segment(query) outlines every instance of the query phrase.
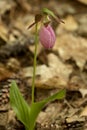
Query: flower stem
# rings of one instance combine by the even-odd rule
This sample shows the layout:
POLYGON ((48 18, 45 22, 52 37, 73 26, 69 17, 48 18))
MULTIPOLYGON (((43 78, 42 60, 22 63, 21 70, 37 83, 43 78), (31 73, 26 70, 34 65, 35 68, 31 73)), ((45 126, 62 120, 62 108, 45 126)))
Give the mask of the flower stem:
POLYGON ((35 83, 35 79, 36 69, 36 65, 37 53, 37 49, 38 39, 38 35, 37 24, 36 22, 35 29, 35 34, 36 32, 35 37, 35 45, 34 58, 34 62, 33 69, 33 73, 32 86, 32 103, 34 103, 34 97, 35 83))

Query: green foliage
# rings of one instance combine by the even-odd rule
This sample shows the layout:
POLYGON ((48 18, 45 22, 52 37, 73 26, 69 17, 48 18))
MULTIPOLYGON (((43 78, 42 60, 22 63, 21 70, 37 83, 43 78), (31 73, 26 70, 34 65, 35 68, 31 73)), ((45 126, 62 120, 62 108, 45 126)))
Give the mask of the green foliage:
MULTIPOLYGON (((30 116, 30 120, 31 118, 30 122, 31 126, 34 126, 35 121, 42 108, 46 105, 45 104, 56 99, 60 99, 64 98, 65 94, 65 90, 60 90, 62 91, 58 92, 55 94, 39 102, 36 102, 31 105, 30 116)), ((32 130, 31 128, 30 130, 32 130)))
POLYGON ((35 120, 36 122, 37 117, 41 110, 44 106, 45 104, 56 99, 60 99, 64 98, 65 94, 65 90, 61 90, 61 91, 43 100, 39 102, 35 102, 31 104, 31 106, 28 105, 22 96, 19 90, 15 81, 13 81, 11 85, 10 92, 10 99, 11 105, 15 112, 18 118, 25 126, 26 130, 33 130, 35 125, 35 120))
POLYGON ((15 112, 18 118, 25 126, 27 129, 29 126, 29 124, 30 120, 29 122, 30 118, 29 120, 30 116, 30 108, 22 96, 22 95, 19 90, 15 81, 14 80, 11 84, 10 91, 10 101, 11 105, 15 112))

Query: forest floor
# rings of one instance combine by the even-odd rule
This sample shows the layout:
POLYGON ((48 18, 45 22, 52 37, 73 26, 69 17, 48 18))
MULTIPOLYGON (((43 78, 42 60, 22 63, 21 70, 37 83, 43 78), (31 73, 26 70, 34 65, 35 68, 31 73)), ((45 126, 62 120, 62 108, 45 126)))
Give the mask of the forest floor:
POLYGON ((28 0, 0 0, 0 130, 24 130, 24 126, 17 120, 12 110, 9 106, 9 84, 11 83, 12 79, 16 80, 24 95, 28 103, 30 103, 31 99, 32 70, 33 68, 34 44, 34 37, 35 31, 33 26, 30 30, 26 30, 28 26, 33 23, 34 19, 34 15, 38 13, 44 7, 54 11, 55 14, 60 16, 66 24, 59 24, 53 20, 52 24, 56 34, 56 41, 55 45, 52 50, 48 50, 43 48, 40 43, 38 44, 37 61, 37 68, 35 85, 36 87, 35 96, 35 100, 37 101, 45 98, 64 88, 66 89, 66 94, 65 98, 61 100, 57 100, 46 105, 41 112, 38 117, 36 126, 36 130, 87 130, 87 0, 44 0, 33 0, 28 2, 28 0))

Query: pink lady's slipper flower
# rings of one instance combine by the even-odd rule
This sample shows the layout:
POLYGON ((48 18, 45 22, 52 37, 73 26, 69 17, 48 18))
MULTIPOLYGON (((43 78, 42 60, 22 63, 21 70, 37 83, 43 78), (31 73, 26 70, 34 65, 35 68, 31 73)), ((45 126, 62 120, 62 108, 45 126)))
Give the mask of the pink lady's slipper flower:
POLYGON ((41 43, 44 47, 48 49, 53 47, 55 43, 56 37, 54 31, 51 26, 51 25, 48 24, 47 26, 43 25, 45 26, 41 27, 39 34, 39 38, 41 43))

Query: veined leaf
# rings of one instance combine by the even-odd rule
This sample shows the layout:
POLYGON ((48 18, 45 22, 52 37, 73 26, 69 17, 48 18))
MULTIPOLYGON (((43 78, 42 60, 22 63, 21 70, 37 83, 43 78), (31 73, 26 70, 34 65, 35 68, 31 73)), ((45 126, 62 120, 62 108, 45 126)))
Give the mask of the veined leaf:
POLYGON ((10 89, 10 101, 11 105, 15 112, 18 118, 25 126, 27 129, 29 126, 30 117, 29 119, 30 115, 29 117, 30 114, 30 108, 28 104, 27 104, 19 90, 15 81, 12 81, 10 89))
POLYGON ((44 106, 45 104, 49 102, 57 99, 61 99, 65 97, 65 95, 66 91, 64 90, 62 90, 57 93, 51 96, 46 99, 43 100, 39 102, 36 102, 31 105, 30 114, 30 129, 28 130, 33 130, 35 123, 37 117, 41 110, 44 106))
POLYGON ((15 81, 13 81, 11 85, 10 92, 10 99, 11 105, 17 115, 18 119, 25 125, 26 130, 33 130, 34 128, 35 122, 37 118, 37 117, 41 110, 44 106, 45 104, 56 99, 61 99, 65 97, 65 90, 62 90, 55 94, 39 102, 32 103, 30 108, 22 96, 19 90, 15 81))
POLYGON ((59 99, 57 100, 62 99, 65 97, 66 91, 64 88, 63 90, 61 90, 55 94, 43 100, 43 101, 47 103, 54 100, 59 99))

